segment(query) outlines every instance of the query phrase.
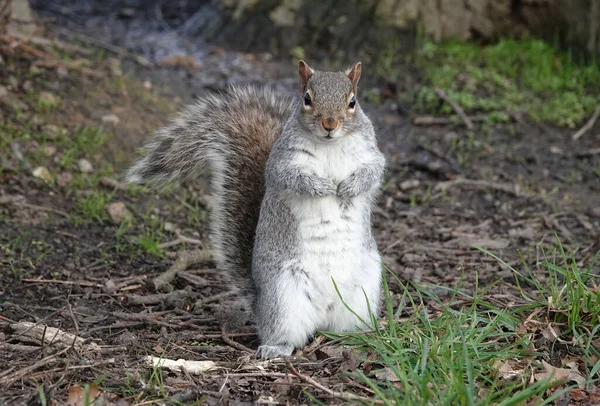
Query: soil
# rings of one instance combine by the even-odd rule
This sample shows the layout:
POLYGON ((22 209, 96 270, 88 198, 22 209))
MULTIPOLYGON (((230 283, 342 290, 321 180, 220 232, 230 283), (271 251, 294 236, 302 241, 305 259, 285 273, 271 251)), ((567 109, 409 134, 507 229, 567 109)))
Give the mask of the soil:
MULTIPOLYGON (((252 369, 246 353, 222 339, 221 324, 233 300, 210 263, 195 264, 172 282, 172 292, 155 292, 149 282, 169 268, 180 249, 198 247, 195 243, 171 246, 164 255, 153 255, 134 237, 155 229, 164 242, 178 238, 173 229, 206 245, 210 202, 204 179, 158 194, 115 189, 99 183, 80 187, 71 183, 45 182, 24 169, 15 155, 7 154, 0 177, 0 360, 8 369, 0 373, 0 404, 39 404, 40 392, 57 402, 66 400, 68 386, 102 379, 101 387, 111 388, 111 397, 131 404, 166 395, 171 401, 242 404, 256 401, 277 404, 311 403, 304 390, 327 403, 338 402, 323 392, 285 376, 285 364, 274 362, 262 370, 252 369), (55 350, 43 345, 26 352, 16 346, 27 345, 10 326, 24 320, 56 328, 85 339, 83 347, 69 351, 69 357, 51 357, 55 350), (171 359, 208 360, 237 367, 231 372, 214 371, 200 375, 163 374, 165 395, 151 383, 144 357, 149 355, 171 359), (133 214, 134 225, 119 236, 119 228, 107 216, 97 220, 86 218, 79 201, 94 190, 112 194, 110 202, 123 202, 133 214), (7 372, 23 372, 19 379, 7 382, 7 372), (138 297, 156 298, 153 304, 137 304, 138 297)), ((374 218, 375 234, 387 267, 404 282, 421 281, 438 287, 440 298, 447 294, 444 286, 470 291, 488 289, 487 299, 503 307, 520 302, 513 271, 474 247, 488 249, 518 270, 527 262, 536 273, 540 257, 556 248, 556 235, 581 264, 589 263, 600 249, 600 175, 600 155, 589 153, 600 146, 598 125, 577 141, 571 141, 572 130, 550 127, 516 116, 512 123, 491 126, 479 125, 471 132, 462 125, 414 126, 410 116, 390 98, 379 104, 362 103, 375 123, 388 163, 385 185, 374 218)), ((65 128, 70 137, 78 126, 101 125, 103 116, 114 114, 120 118, 117 124, 103 124, 110 137, 102 147, 84 154, 99 174, 117 179, 134 159, 145 138, 184 102, 232 83, 271 84, 284 93, 296 90, 295 67, 287 61, 272 60, 268 54, 249 54, 203 44, 202 52, 191 53, 199 67, 180 61, 169 67, 163 60, 177 53, 144 52, 153 65, 149 68, 122 57, 123 76, 114 70, 114 55, 104 55, 92 68, 100 77, 52 68, 30 75, 38 57, 18 47, 9 54, 4 46, 0 68, 0 84, 24 105, 20 116, 14 112, 14 103, 3 97, 0 104, 1 120, 21 125, 28 121, 32 137, 17 142, 26 154, 41 149, 40 134, 47 123, 65 128), (62 106, 52 113, 38 114, 31 94, 48 91, 62 98, 62 106)), ((302 373, 319 377, 331 387, 343 387, 342 356, 332 356, 326 346, 296 365, 302 373)), ((63 29, 75 27, 73 12, 63 19, 37 3, 41 16, 53 15, 48 32, 59 33, 63 39, 74 39, 63 29)), ((229 337, 250 348, 258 346, 252 325, 229 331, 229 337)), ((78 31, 97 38, 101 22, 118 20, 115 12, 96 15, 95 26, 79 26, 78 31)), ((55 176, 69 172, 75 180, 77 168, 62 168, 50 157, 45 164, 55 176)), ((368 65, 363 73, 366 87, 386 86, 369 77, 368 65)), ((417 82, 420 75, 407 69, 406 76, 417 82)), ((67 150, 57 141, 57 158, 67 150)), ((391 277, 391 290, 401 289, 391 277)), ((522 287, 533 294, 534 287, 526 284, 522 287)), ((63 8, 78 2, 62 2, 63 8)))

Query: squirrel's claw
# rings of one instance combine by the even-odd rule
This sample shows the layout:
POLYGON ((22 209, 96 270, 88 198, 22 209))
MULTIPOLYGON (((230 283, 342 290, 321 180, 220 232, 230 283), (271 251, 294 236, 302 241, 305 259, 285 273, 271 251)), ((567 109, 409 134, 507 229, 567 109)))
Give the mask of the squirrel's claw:
POLYGON ((267 359, 280 358, 286 357, 291 355, 294 349, 294 347, 288 344, 283 344, 281 345, 262 345, 258 347, 256 355, 257 355, 257 358, 267 359))

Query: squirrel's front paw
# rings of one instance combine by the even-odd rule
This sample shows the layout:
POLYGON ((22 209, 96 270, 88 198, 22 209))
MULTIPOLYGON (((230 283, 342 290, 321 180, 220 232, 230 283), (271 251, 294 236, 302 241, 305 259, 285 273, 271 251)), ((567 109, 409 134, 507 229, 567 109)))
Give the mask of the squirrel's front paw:
POLYGON ((337 196, 343 200, 347 200, 356 196, 360 193, 358 191, 354 181, 354 178, 351 176, 340 183, 337 188, 337 196))
POLYGON ((280 345, 262 345, 258 347, 257 352, 257 358, 268 359, 278 358, 290 356, 294 350, 293 346, 285 344, 280 345))
POLYGON ((332 180, 325 178, 316 178, 314 183, 314 187, 315 195, 320 196, 335 195, 337 191, 337 188, 335 184, 332 180))

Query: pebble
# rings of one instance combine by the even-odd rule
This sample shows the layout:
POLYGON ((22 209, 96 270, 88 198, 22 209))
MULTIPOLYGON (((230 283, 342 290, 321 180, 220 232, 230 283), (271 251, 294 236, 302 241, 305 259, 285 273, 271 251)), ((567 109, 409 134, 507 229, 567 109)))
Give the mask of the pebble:
POLYGON ((55 146, 49 145, 45 145, 47 146, 42 147, 42 151, 44 155, 50 157, 55 155, 57 151, 57 149, 55 146))
POLYGON ((416 188, 417 187, 420 185, 420 181, 417 179, 409 179, 400 183, 399 188, 400 190, 404 191, 416 188))
POLYGON ((56 96, 50 92, 44 91, 42 92, 41 92, 38 99, 41 104, 47 106, 54 106, 58 104, 58 100, 56 96))
POLYGON ((173 223, 169 222, 165 222, 164 226, 164 230, 168 232, 172 232, 175 231, 175 225, 173 223))
POLYGON ((35 168, 32 173, 34 177, 45 180, 46 181, 51 181, 52 177, 49 171, 46 167, 41 166, 35 168))
POLYGON ((88 173, 93 171, 93 167, 91 163, 86 159, 83 158, 78 161, 78 167, 80 171, 84 173, 88 173))
POLYGON ((101 120, 105 124, 110 124, 115 125, 119 124, 120 120, 115 114, 107 114, 109 115, 104 115, 101 120))
POLYGON ((557 146, 551 146, 550 148, 550 152, 554 154, 563 154, 563 149, 557 146))
POLYGON ((107 205, 107 210, 113 223, 118 225, 125 221, 129 222, 132 221, 133 217, 130 211, 128 210, 123 202, 115 202, 107 205))
POLYGON ((71 173, 67 172, 60 172, 56 177, 56 183, 61 187, 65 187, 69 185, 72 179, 72 177, 71 173))
POLYGON ((44 134, 48 139, 52 140, 56 140, 59 134, 60 134, 60 129, 55 125, 49 124, 44 126, 43 126, 42 130, 44 134))
POLYGON ((111 72, 113 75, 119 77, 123 75, 123 72, 121 66, 121 61, 115 58, 109 58, 108 61, 111 72))

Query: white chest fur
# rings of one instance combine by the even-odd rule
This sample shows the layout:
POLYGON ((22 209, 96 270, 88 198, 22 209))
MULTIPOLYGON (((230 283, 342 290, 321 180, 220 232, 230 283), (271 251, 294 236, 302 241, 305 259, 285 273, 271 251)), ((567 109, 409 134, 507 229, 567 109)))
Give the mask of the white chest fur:
MULTIPOLYGON (((350 205, 345 204, 336 196, 326 196, 323 197, 290 198, 289 205, 298 226, 298 236, 300 241, 301 265, 313 281, 324 290, 326 301, 332 301, 331 294, 336 295, 331 279, 333 278, 338 286, 354 282, 361 268, 361 258, 364 254, 363 250, 365 231, 370 226, 368 217, 365 213, 371 200, 365 196, 354 197, 350 205)), ((330 145, 315 145, 311 143, 303 147, 311 152, 312 156, 307 154, 299 154, 295 159, 297 164, 311 171, 317 176, 330 179, 337 185, 348 177, 365 163, 364 146, 356 145, 363 140, 341 140, 341 142, 330 145)))

